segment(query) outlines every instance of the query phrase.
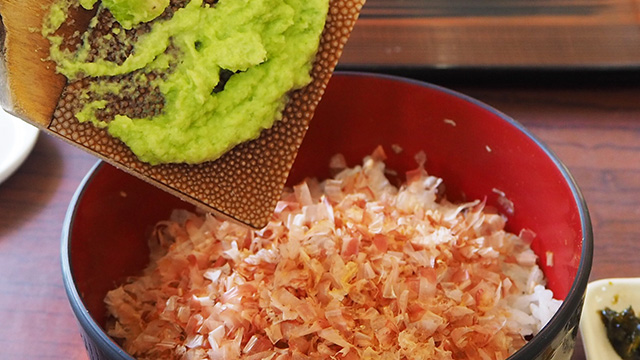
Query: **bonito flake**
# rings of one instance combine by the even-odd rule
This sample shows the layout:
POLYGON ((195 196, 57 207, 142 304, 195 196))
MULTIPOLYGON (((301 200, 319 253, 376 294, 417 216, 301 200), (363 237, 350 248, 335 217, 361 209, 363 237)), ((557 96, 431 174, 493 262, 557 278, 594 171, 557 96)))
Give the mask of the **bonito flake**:
MULTIPOLYGON (((175 210, 170 220, 158 223, 150 241, 152 261, 142 275, 109 292, 105 300, 111 317, 107 333, 120 341, 126 351, 140 359, 505 359, 519 348, 544 325, 561 304, 544 286, 545 281, 529 242, 504 230, 505 218, 479 200, 461 204, 448 202, 438 191, 442 180, 426 173, 420 159, 418 168, 407 173, 407 183, 397 188, 385 176, 384 152, 379 147, 358 166, 341 170, 334 178, 319 182, 312 179, 286 190, 269 224, 258 232, 208 215, 175 210)), ((338 157, 331 164, 345 164, 338 157)))

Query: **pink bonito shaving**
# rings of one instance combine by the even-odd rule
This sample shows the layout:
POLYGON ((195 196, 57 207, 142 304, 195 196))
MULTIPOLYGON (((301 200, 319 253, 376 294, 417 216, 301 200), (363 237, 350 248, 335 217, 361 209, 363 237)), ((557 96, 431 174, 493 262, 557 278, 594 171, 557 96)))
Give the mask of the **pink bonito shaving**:
POLYGON ((552 313, 561 305, 544 286, 544 278, 528 241, 505 231, 505 218, 479 200, 455 205, 438 193, 442 180, 425 172, 423 153, 418 158, 419 167, 407 174, 408 182, 400 187, 393 186, 385 175, 384 152, 379 147, 358 166, 348 169, 339 156, 331 164, 345 166, 334 178, 323 181, 309 180, 285 191, 268 226, 258 232, 210 215, 175 210, 170 220, 158 223, 151 239, 151 263, 144 273, 108 293, 105 300, 112 318, 107 333, 120 341, 125 351, 140 359, 504 359, 526 343, 525 338, 537 333, 547 320, 536 317, 538 313, 552 313), (536 311, 541 308, 551 308, 552 312, 536 311))

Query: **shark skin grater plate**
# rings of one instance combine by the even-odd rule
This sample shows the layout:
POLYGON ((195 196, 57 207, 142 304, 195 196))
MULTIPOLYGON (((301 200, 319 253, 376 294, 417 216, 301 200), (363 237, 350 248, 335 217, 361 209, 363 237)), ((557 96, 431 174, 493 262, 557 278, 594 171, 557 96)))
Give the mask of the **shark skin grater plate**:
MULTIPOLYGON (((310 122, 361 10, 365 0, 330 0, 329 11, 311 73, 312 83, 291 93, 281 120, 275 122, 271 128, 263 130, 257 139, 240 144, 216 160, 195 165, 183 164, 166 164, 152 166, 138 160, 125 144, 110 135, 104 130, 87 123, 79 123, 73 114, 83 105, 79 95, 90 84, 90 78, 70 82, 63 76, 56 73, 54 63, 45 60, 49 53, 49 42, 36 30, 41 28, 43 19, 54 0, 0 0, 0 9, 4 30, 0 38, 3 42, 3 58, 0 62, 0 102, 4 109, 48 133, 93 154, 99 158, 172 194, 202 209, 255 228, 262 228, 267 224, 280 197, 290 170, 310 122)), ((72 25, 59 29, 69 40, 74 32, 107 31, 115 24, 108 12, 78 10, 71 14, 72 25), (88 28, 89 22, 94 15, 98 17, 98 26, 88 28)), ((116 100, 126 105, 147 109, 155 106, 154 97, 148 95, 116 100)))

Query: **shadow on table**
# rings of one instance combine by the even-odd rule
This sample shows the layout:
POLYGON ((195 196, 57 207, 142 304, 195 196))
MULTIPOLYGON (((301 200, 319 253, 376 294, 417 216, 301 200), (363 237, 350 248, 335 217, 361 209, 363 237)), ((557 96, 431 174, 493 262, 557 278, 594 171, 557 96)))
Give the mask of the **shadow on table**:
POLYGON ((622 88, 631 87, 636 88, 640 86, 640 68, 618 69, 607 68, 591 69, 579 69, 566 67, 544 68, 519 68, 477 67, 442 69, 430 67, 384 66, 365 65, 361 66, 339 65, 335 71, 351 71, 379 73, 410 78, 447 87, 454 87, 458 86, 492 88, 498 89, 505 88, 523 88, 534 89, 538 88, 585 89, 622 88))
POLYGON ((56 140, 41 133, 32 152, 18 170, 0 185, 0 241, 14 230, 21 227, 40 212, 49 206, 60 185, 64 172, 63 158, 59 150, 55 145, 56 140))

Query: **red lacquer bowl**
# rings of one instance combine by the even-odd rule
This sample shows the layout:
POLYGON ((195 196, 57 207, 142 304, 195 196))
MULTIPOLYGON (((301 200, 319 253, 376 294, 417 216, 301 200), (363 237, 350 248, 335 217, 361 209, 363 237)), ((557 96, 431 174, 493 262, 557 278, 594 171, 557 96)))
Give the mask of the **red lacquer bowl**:
MULTIPOLYGON (((350 166, 356 165, 378 145, 382 145, 388 154, 387 166, 401 173, 416 167, 414 155, 423 150, 427 155, 428 173, 444 178, 448 198, 455 200, 486 198, 488 203, 502 209, 508 217, 508 230, 517 233, 524 227, 538 234, 532 246, 541 259, 553 252, 553 267, 541 260, 541 266, 556 297, 564 299, 564 303, 545 328, 509 359, 569 359, 572 353, 584 295, 592 262, 593 238, 587 207, 574 180, 558 158, 520 124, 488 106, 461 94, 426 83, 390 76, 356 73, 335 73, 328 87, 301 148, 289 180, 292 185, 309 176, 327 178, 329 158, 336 153, 344 154, 350 166), (505 207, 505 198, 513 204, 505 207)), ((62 237, 62 262, 64 283, 74 312, 79 321, 88 351, 92 359, 132 359, 101 330, 105 320, 104 295, 128 276, 137 274, 147 263, 148 250, 146 240, 149 230, 157 221, 166 219, 174 208, 192 208, 172 196, 104 163, 98 163, 81 184, 69 207, 62 237)))

